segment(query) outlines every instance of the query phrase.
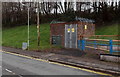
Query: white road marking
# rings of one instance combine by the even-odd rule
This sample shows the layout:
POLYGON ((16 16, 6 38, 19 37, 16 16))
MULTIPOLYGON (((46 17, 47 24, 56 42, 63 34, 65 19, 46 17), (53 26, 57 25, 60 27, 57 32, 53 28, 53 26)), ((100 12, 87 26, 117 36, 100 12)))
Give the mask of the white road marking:
MULTIPOLYGON (((5 69, 6 71, 11 73, 15 75, 15 73, 8 69, 5 69)), ((19 75, 17 76, 21 77, 23 76, 19 75)))
POLYGON ((11 73, 13 72, 7 69, 4 69, 7 71, 11 73))
POLYGON ((8 69, 5 69, 6 71, 15 75, 15 73, 8 69))
POLYGON ((2 67, 1 65, 0 68, 2 67))

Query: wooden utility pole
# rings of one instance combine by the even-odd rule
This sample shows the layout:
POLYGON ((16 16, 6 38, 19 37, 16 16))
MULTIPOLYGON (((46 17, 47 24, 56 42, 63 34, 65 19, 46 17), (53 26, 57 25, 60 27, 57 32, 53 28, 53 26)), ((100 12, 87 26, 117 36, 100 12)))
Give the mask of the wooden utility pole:
POLYGON ((37 41, 39 47, 40 45, 40 30, 39 17, 39 1, 37 4, 37 34, 38 32, 37 41))
POLYGON ((29 30, 30 26, 30 8, 29 3, 27 9, 28 7, 28 51, 29 49, 30 39, 29 35, 30 36, 29 32, 30 28, 29 30))

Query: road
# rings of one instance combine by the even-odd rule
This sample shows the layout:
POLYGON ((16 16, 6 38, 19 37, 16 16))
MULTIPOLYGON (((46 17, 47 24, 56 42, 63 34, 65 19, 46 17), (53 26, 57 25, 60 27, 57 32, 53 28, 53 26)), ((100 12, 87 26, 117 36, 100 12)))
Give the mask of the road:
MULTIPOLYGON (((50 63, 36 60, 35 59, 31 59, 24 57, 19 56, 6 53, 3 52, 2 55, 2 74, 5 75, 17 75, 21 77, 23 76, 21 75, 90 75, 88 76, 92 75, 90 76, 95 75, 99 75, 97 74, 85 71, 78 69, 68 67, 60 65, 50 63)), ((1 69, 1 65, 0 67, 1 69)))

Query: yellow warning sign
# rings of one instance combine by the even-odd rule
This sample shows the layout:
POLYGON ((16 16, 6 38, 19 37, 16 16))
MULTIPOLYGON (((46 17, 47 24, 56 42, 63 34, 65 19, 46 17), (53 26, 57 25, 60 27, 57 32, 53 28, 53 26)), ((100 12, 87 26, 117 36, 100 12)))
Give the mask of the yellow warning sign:
POLYGON ((87 29, 87 25, 85 25, 85 29, 87 29))
POLYGON ((70 32, 70 28, 68 28, 68 32, 70 32))
POLYGON ((72 28, 72 32, 76 31, 74 30, 76 29, 72 28))

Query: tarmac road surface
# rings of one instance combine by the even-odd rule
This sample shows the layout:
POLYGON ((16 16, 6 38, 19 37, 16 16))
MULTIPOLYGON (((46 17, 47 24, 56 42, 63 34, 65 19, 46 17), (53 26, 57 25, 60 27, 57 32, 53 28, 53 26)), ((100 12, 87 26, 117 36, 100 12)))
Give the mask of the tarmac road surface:
POLYGON ((31 59, 19 56, 6 53, 2 52, 2 66, 1 65, 0 67, 2 67, 2 73, 4 75, 17 75, 21 77, 23 76, 21 75, 86 75, 88 76, 99 75, 97 74, 85 71, 78 69, 68 67, 54 64, 48 63, 49 62, 38 61, 34 59, 31 59))

